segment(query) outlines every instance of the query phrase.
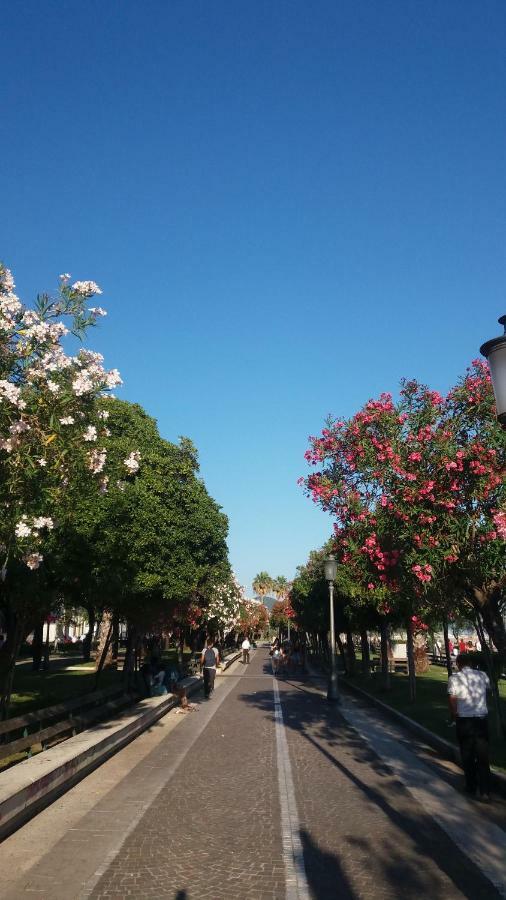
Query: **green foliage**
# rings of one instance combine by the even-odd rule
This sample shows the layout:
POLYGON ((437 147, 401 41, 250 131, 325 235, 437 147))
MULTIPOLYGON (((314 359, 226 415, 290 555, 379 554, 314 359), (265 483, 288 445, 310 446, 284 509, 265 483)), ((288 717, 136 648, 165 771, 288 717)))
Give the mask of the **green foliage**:
POLYGON ((108 404, 110 434, 107 447, 109 459, 118 470, 133 444, 140 453, 140 470, 132 482, 109 483, 108 492, 101 495, 84 491, 82 485, 76 487, 74 505, 64 524, 65 541, 54 548, 55 569, 74 601, 84 594, 87 601, 116 612, 144 630, 169 622, 176 606, 185 606, 212 581, 228 576, 229 570, 226 542, 227 518, 208 494, 198 475, 197 453, 191 441, 183 438, 178 446, 161 438, 154 420, 139 406, 112 399, 108 404))

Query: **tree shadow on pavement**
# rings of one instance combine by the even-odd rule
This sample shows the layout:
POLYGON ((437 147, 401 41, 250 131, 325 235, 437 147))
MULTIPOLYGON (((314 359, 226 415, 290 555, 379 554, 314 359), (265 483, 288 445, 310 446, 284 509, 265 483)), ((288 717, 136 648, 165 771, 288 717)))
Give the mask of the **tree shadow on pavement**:
MULTIPOLYGON (((339 840, 339 855, 323 850, 314 835, 319 830, 323 835, 323 825, 314 818, 311 830, 302 810, 304 854, 308 878, 316 898, 338 895, 326 893, 319 886, 323 860, 341 884, 343 877, 344 857, 354 868, 357 855, 381 875, 378 896, 384 896, 387 884, 389 897, 402 899, 426 896, 433 900, 447 898, 449 885, 444 876, 467 898, 499 898, 500 894, 473 863, 413 798, 388 767, 341 715, 336 707, 329 705, 308 681, 296 682, 283 678, 278 681, 285 727, 295 733, 325 761, 317 763, 296 739, 288 739, 297 789, 303 808, 306 801, 310 817, 313 802, 318 803, 328 825, 324 839, 334 830, 333 841, 339 840), (346 822, 346 804, 368 810, 376 825, 375 831, 366 811, 362 827, 351 823, 346 822), (325 792, 324 796, 312 796, 312 782, 318 771, 320 780, 313 790, 325 792), (334 802, 334 807, 329 811, 326 807, 334 802), (342 813, 340 807, 341 798, 344 804, 342 813)), ((273 690, 264 690, 240 696, 244 703, 264 710, 267 717, 274 720, 273 690)), ((464 830, 469 824, 459 819, 460 811, 454 810, 455 824, 464 830)), ((353 888, 349 883, 343 896, 354 897, 353 888)), ((487 847, 487 855, 493 854, 495 849, 487 847)))
POLYGON ((303 850, 307 881, 314 900, 327 900, 331 897, 339 897, 339 900, 358 900, 359 895, 353 890, 336 855, 322 850, 312 838, 306 829, 301 829, 300 834, 303 850))

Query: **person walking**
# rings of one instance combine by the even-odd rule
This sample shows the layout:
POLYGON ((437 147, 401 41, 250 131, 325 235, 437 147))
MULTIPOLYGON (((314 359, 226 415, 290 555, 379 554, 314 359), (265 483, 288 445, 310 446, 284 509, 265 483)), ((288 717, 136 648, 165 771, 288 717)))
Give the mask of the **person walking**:
POLYGON ((272 650, 271 655, 272 667, 273 675, 277 675, 281 661, 281 652, 280 648, 277 643, 272 650))
POLYGON ((251 645, 249 640, 247 636, 246 636, 242 643, 241 647, 242 651, 242 660, 243 664, 249 664, 250 658, 250 653, 251 645))
POLYGON ((457 672, 448 679, 448 698, 451 717, 455 720, 466 784, 466 792, 475 796, 477 788, 481 799, 490 800, 490 782, 487 692, 490 688, 489 676, 484 672, 470 668, 463 656, 459 655, 456 660, 457 672))
POLYGON ((204 694, 207 700, 214 691, 214 686, 216 674, 217 666, 220 660, 219 651, 214 645, 213 639, 209 638, 203 651, 201 657, 201 667, 203 671, 204 687, 204 694))

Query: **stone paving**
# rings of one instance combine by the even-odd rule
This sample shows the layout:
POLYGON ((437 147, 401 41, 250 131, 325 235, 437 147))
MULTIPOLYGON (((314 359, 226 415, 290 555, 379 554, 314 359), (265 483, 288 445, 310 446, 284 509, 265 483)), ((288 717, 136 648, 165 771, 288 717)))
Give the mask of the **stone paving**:
MULTIPOLYGON (((131 835, 91 895, 96 898, 140 897, 215 900, 223 896, 253 900, 284 897, 284 869, 281 851, 277 778, 275 762, 275 738, 272 723, 261 708, 246 707, 241 698, 241 691, 234 689, 186 756, 184 766, 162 791, 131 835)), ((248 691, 251 696, 265 684, 263 679, 247 678, 248 691)), ((169 740, 161 752, 170 757, 171 745, 169 740)), ((260 667, 255 660, 246 671, 260 667)), ((217 691, 207 703, 213 705, 217 691)))
MULTIPOLYGON (((272 676, 266 650, 258 650, 247 668, 237 664, 234 671, 221 677, 213 697, 181 720, 155 747, 77 822, 6 896, 7 900, 20 900, 35 895, 53 900, 152 898, 179 900, 219 900, 223 897, 250 900, 290 900, 309 896, 317 900, 395 900, 425 897, 436 900, 496 898, 502 896, 400 782, 335 708, 328 706, 311 679, 278 678, 278 682, 293 790, 292 826, 296 825, 304 853, 306 888, 286 887, 287 840, 282 830, 272 676)), ((474 812, 469 804, 469 819, 462 827, 472 827, 474 812)))
POLYGON ((316 898, 359 898, 379 900, 418 898, 497 897, 496 892, 475 867, 454 845, 433 819, 428 817, 384 764, 335 709, 329 708, 325 700, 303 685, 285 684, 280 687, 295 785, 306 870, 312 896, 316 898))

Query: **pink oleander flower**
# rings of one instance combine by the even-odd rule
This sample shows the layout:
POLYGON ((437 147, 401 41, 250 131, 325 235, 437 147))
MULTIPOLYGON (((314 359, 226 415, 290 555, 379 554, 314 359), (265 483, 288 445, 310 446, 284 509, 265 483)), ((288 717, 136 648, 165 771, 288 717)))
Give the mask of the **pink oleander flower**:
POLYGON ((506 512, 498 511, 493 516, 493 521, 496 527, 497 534, 501 539, 506 540, 506 512))

